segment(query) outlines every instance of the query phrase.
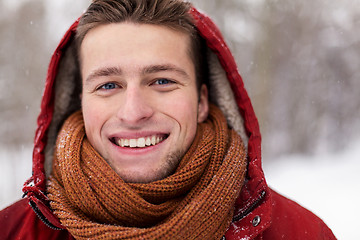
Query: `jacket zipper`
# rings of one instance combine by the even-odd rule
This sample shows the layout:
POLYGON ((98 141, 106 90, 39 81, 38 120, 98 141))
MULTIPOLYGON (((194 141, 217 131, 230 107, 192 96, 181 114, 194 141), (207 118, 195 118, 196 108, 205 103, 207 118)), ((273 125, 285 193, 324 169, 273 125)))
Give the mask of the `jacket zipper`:
POLYGON ((42 222, 48 227, 54 230, 64 230, 62 229, 57 227, 52 224, 42 213, 38 208, 34 202, 30 200, 29 203, 29 204, 32 208, 35 213, 42 222))
MULTIPOLYGON (((247 209, 243 212, 233 217, 232 222, 236 222, 240 220, 250 213, 252 210, 256 208, 258 204, 262 201, 266 194, 266 192, 264 189, 262 192, 261 190, 260 196, 250 205, 248 209, 247 209)), ((221 239, 222 240, 226 240, 225 234, 221 239)))
POLYGON ((245 211, 233 217, 233 222, 236 222, 240 220, 249 214, 252 210, 256 208, 259 203, 263 200, 266 194, 266 191, 264 190, 262 191, 261 191, 260 195, 245 211))

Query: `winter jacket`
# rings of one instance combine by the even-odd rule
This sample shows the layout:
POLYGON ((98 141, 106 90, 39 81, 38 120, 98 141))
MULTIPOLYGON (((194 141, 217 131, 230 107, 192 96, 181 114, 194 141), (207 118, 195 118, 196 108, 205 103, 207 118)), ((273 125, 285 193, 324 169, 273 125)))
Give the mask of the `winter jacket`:
MULTIPOLYGON (((324 222, 312 213, 294 202, 278 194, 267 186, 261 164, 261 137, 258 122, 251 103, 232 55, 224 41, 222 36, 218 29, 208 17, 193 8, 191 12, 196 21, 197 28, 200 34, 205 40, 209 50, 208 57, 210 76, 210 101, 219 106, 226 116, 230 126, 238 132, 246 144, 248 159, 248 166, 245 183, 236 202, 233 221, 222 239, 335 239, 334 235, 324 222)), ((55 215, 51 212, 46 194, 46 177, 49 173, 54 145, 58 129, 69 114, 80 108, 80 102, 78 98, 80 91, 79 84, 73 84, 79 76, 78 68, 75 58, 75 50, 73 40, 78 21, 76 21, 65 34, 52 57, 48 70, 35 139, 33 154, 33 176, 24 184, 24 198, 0 212, 0 239, 73 239, 69 232, 63 227, 55 215)))

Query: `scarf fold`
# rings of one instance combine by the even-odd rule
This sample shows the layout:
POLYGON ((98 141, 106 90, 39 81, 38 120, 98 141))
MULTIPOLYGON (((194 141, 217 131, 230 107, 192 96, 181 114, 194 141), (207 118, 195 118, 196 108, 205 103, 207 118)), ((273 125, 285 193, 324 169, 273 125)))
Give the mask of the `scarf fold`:
POLYGON ((208 121, 199 124, 194 141, 173 174, 163 179, 149 183, 125 183, 110 166, 93 148, 86 137, 82 115, 80 111, 73 114, 65 122, 58 136, 54 157, 53 169, 48 181, 47 189, 51 207, 61 222, 76 239, 219 239, 224 235, 232 220, 235 201, 243 184, 246 168, 246 154, 241 138, 232 130, 228 129, 226 121, 221 111, 216 107, 211 105, 208 121))

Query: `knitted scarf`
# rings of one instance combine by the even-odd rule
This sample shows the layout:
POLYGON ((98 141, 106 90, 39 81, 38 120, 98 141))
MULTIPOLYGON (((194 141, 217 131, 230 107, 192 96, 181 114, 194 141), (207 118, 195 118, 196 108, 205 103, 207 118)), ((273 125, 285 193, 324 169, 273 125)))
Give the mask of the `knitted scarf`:
POLYGON ((59 133, 57 141, 52 172, 49 178, 47 189, 51 207, 61 222, 76 239, 220 239, 224 234, 232 221, 235 201, 240 191, 244 181, 246 165, 246 155, 241 138, 232 130, 228 129, 226 121, 222 113, 218 108, 211 106, 209 118, 206 122, 199 124, 195 139, 174 173, 164 179, 148 183, 125 183, 108 164, 93 148, 87 139, 85 133, 83 120, 81 112, 76 112, 67 119, 59 133))

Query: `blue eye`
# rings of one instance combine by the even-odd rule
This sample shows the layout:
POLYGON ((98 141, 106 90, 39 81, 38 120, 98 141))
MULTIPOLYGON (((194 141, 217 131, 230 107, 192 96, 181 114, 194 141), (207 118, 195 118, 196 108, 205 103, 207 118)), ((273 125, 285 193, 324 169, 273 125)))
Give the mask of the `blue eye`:
POLYGON ((114 83, 106 83, 100 87, 100 89, 111 90, 111 89, 115 89, 116 88, 116 84, 114 83))
POLYGON ((172 83, 173 82, 169 80, 164 78, 160 78, 162 79, 159 79, 155 81, 155 84, 159 85, 163 85, 172 83))

